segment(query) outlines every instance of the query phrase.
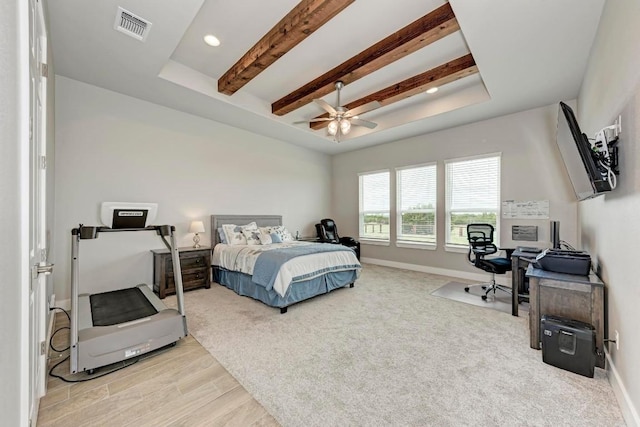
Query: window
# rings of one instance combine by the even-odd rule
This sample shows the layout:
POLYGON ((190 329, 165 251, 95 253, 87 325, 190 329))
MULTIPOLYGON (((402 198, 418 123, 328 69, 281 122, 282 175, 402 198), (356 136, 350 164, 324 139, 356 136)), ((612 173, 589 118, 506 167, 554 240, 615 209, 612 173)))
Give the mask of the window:
POLYGON ((396 170, 397 186, 397 242, 422 243, 432 245, 436 245, 436 196, 437 192, 436 171, 436 164, 416 166, 396 170))
POLYGON ((360 238, 382 241, 389 241, 390 231, 389 219, 390 215, 390 185, 389 183, 390 175, 388 171, 378 172, 363 174, 359 175, 360 204, 359 209, 359 224, 360 238))
POLYGON ((496 228, 495 238, 497 242, 499 236, 498 227, 500 192, 500 153, 479 157, 453 160, 445 162, 446 186, 446 245, 462 245, 467 246, 466 225, 470 223, 490 223, 496 228))

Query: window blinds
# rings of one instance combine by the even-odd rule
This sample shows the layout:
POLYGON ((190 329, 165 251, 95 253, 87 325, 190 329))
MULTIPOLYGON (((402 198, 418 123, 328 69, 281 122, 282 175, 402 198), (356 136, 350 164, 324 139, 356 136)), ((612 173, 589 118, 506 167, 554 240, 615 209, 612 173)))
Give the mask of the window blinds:
POLYGON ((397 172, 398 232, 398 240, 403 241, 429 243, 435 243, 436 239, 435 217, 437 198, 436 164, 415 167, 400 169, 397 172))
POLYGON ((446 193, 447 211, 452 212, 479 212, 490 211, 497 212, 499 208, 500 176, 500 155, 491 155, 493 156, 446 162, 446 193))
POLYGON ((403 169, 398 170, 398 189, 399 207, 401 211, 425 209, 434 209, 436 205, 436 164, 432 165, 403 169))
POLYGON ((360 237, 365 238, 381 240, 388 240, 390 235, 389 233, 390 191, 390 176, 389 171, 384 171, 360 175, 360 204, 359 221, 360 237))

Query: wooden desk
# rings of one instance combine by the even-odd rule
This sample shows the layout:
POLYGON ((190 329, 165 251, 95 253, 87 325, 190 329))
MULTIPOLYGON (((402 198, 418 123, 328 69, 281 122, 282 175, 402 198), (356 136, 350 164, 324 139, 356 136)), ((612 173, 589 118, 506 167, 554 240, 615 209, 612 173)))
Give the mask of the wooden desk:
POLYGON ((588 276, 582 276, 558 273, 537 269, 530 265, 527 270, 526 275, 529 279, 530 305, 529 313, 530 343, 531 348, 540 349, 540 321, 542 314, 560 316, 584 322, 593 325, 595 329, 597 354, 596 367, 605 368, 604 345, 604 284, 598 277, 592 274, 588 276))
POLYGON ((512 266, 512 316, 518 316, 519 300, 524 297, 528 298, 529 296, 525 288, 525 274, 530 262, 529 260, 535 258, 541 250, 537 252, 533 252, 528 250, 526 251, 519 247, 511 254, 512 266))

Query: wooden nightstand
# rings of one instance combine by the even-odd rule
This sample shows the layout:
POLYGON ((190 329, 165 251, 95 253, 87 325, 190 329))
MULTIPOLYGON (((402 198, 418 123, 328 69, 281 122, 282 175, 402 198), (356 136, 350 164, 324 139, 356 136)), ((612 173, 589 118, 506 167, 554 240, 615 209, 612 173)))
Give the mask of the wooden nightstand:
MULTIPOLYGON (((180 265, 182 273, 183 287, 184 291, 190 290, 202 287, 210 288, 211 266, 210 267, 211 248, 203 246, 199 248, 187 247, 179 248, 180 265)), ((173 273, 173 265, 171 255, 169 249, 157 249, 152 251, 154 258, 154 271, 153 290, 161 299, 168 295, 175 294, 175 285, 173 273)))

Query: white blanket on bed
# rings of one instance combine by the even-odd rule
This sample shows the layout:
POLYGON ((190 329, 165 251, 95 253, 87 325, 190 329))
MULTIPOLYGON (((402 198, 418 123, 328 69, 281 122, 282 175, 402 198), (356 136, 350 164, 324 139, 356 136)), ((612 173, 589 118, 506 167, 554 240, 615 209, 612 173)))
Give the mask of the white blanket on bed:
MULTIPOLYGON (((276 277, 273 288, 280 296, 284 297, 290 285, 298 280, 306 280, 320 276, 328 271, 334 272, 339 271, 353 270, 355 265, 360 265, 353 251, 339 251, 337 252, 326 252, 301 256, 292 259, 283 264, 276 277)), ((227 270, 241 272, 249 275, 253 275, 254 266, 259 255, 265 251, 301 245, 307 245, 311 243, 294 241, 290 242, 267 245, 235 245, 219 244, 215 246, 212 258, 212 265, 221 267, 227 270)), ((358 275, 360 270, 358 267, 358 275)))

